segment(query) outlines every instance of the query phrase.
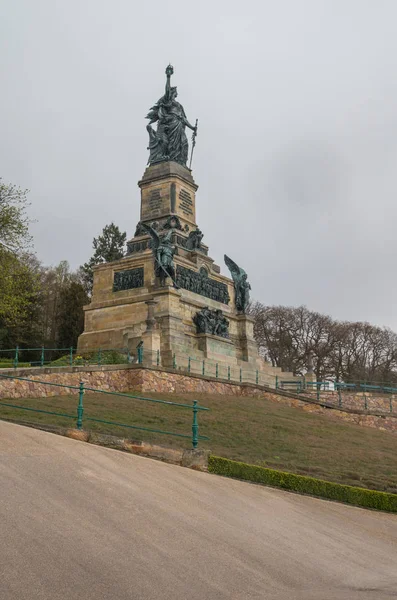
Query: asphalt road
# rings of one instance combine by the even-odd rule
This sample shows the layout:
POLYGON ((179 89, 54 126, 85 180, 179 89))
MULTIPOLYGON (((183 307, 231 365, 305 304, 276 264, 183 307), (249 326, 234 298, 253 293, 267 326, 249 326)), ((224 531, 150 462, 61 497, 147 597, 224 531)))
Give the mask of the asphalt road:
POLYGON ((0 600, 164 600, 264 599, 269 600, 368 600, 397 598, 397 516, 378 513, 304 497, 173 466, 0 421, 0 512, 1 534, 0 567, 0 600))

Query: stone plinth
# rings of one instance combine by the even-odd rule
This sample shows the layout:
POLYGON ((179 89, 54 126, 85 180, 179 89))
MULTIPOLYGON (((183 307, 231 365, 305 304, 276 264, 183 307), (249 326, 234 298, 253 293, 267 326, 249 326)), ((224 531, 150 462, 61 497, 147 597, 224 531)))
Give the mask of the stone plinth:
POLYGON ((195 193, 198 187, 195 183, 190 170, 177 163, 170 161, 152 165, 147 168, 142 179, 138 184, 141 190, 141 207, 140 220, 145 222, 158 220, 175 214, 180 220, 182 229, 196 227, 195 193))
POLYGON ((256 363, 258 360, 258 348, 254 338, 253 328, 254 324, 254 319, 248 315, 242 314, 237 314, 235 318, 237 326, 237 336, 239 341, 240 353, 240 358, 251 363, 256 363))
POLYGON ((198 349, 202 351, 204 355, 204 358, 218 362, 223 362, 232 365, 237 365, 236 352, 235 344, 231 340, 210 334, 203 333, 197 335, 198 349))

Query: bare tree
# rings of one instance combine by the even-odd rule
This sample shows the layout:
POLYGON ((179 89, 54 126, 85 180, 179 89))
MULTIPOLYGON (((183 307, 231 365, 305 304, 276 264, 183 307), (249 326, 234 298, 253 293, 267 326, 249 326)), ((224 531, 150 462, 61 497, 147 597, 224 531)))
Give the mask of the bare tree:
POLYGON ((278 306, 265 306, 258 302, 250 305, 250 314, 255 318, 254 331, 261 355, 275 366, 303 375, 309 367, 309 356, 312 357, 316 380, 321 381, 329 378, 347 381, 380 381, 397 380, 397 335, 388 329, 360 322, 340 322, 332 320, 329 316, 312 311, 303 306, 297 308, 278 306))

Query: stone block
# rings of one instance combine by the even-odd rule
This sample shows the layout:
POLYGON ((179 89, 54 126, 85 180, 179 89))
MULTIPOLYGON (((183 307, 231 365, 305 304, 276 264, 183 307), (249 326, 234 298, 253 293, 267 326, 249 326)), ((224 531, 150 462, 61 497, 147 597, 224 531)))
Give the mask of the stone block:
POLYGON ((188 450, 184 450, 182 457, 181 466, 187 467, 198 470, 207 471, 208 469, 208 460, 211 453, 211 450, 195 449, 190 449, 188 450))
POLYGON ((178 216, 183 227, 186 223, 190 228, 196 226, 195 207, 195 194, 197 187, 189 170, 181 165, 170 161, 149 166, 146 170, 142 179, 138 184, 141 189, 141 221, 153 221, 173 214, 178 216))
POLYGON ((212 360, 232 363, 236 363, 236 351, 235 346, 231 340, 208 334, 197 334, 198 348, 204 353, 204 357, 212 360))

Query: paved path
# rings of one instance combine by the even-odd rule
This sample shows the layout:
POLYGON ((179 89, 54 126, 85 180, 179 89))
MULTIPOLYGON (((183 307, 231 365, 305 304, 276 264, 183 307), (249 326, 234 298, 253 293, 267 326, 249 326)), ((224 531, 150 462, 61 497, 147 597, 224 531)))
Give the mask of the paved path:
POLYGON ((300 600, 385 600, 397 597, 397 517, 304 497, 177 467, 0 421, 0 600, 206 600, 231 599, 300 600))

